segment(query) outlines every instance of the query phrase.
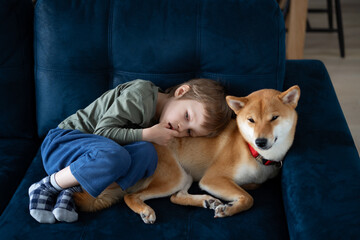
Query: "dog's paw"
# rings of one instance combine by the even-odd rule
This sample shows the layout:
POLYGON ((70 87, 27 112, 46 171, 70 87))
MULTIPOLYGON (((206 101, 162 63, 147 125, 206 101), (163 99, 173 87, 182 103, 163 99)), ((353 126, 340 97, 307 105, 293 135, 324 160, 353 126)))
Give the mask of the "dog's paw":
POLYGON ((207 208, 215 210, 217 206, 222 205, 224 204, 219 200, 215 198, 211 198, 206 200, 205 200, 203 204, 204 208, 207 208))
POLYGON ((154 210, 150 208, 148 210, 147 208, 144 212, 143 211, 140 215, 145 224, 154 224, 155 220, 156 220, 156 216, 154 210))
POLYGON ((216 207, 214 211, 215 211, 214 218, 220 218, 224 217, 229 216, 228 212, 229 208, 233 205, 230 203, 228 204, 222 204, 216 207))

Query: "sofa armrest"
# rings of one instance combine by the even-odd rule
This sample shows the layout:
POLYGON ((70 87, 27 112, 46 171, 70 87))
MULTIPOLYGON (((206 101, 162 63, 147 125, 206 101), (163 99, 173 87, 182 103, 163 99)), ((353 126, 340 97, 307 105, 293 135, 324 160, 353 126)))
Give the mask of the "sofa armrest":
POLYGON ((294 144, 285 159, 282 174, 282 190, 289 231, 291 239, 354 239, 360 236, 360 163, 359 156, 326 69, 322 62, 313 60, 301 60, 299 61, 287 61, 284 89, 296 84, 301 87, 301 95, 299 105, 297 110, 299 115, 298 124, 294 144))

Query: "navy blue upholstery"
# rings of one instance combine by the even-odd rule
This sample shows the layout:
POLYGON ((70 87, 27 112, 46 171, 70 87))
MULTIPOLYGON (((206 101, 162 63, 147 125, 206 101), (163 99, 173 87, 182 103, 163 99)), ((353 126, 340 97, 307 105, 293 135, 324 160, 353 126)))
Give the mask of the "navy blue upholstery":
MULTIPOLYGON (((132 211, 122 202, 108 209, 95 213, 81 213, 77 222, 69 224, 64 223, 48 224, 39 224, 29 215, 27 189, 32 183, 45 174, 42 166, 40 153, 38 153, 12 200, 0 219, 0 233, 1 239, 15 239, 19 237, 23 239, 142 239, 146 238, 151 239, 221 239, 225 240, 232 239, 260 239, 268 233, 272 233, 266 239, 288 239, 288 234, 281 196, 281 190, 278 178, 268 182, 258 190, 251 192, 255 199, 255 207, 248 211, 230 218, 218 219, 213 219, 213 211, 199 208, 176 205, 171 203, 169 198, 151 200, 147 202, 157 213, 157 222, 153 225, 145 225, 140 217, 132 211)), ((199 192, 198 187, 194 186, 189 192, 199 192)))
MULTIPOLYGON (((320 61, 313 60, 285 61, 285 38, 284 23, 276 2, 271 0, 82 0, 37 0, 33 24, 33 11, 30 0, 0 0, 0 131, 0 239, 227 239, 356 239, 360 237, 360 159, 325 67, 320 61), (105 91, 123 82, 138 78, 150 80, 164 88, 195 77, 206 77, 221 81, 225 86, 229 94, 242 96, 260 88, 286 89, 296 83, 301 89, 301 98, 298 106, 299 120, 294 144, 285 159, 281 174, 250 193, 254 198, 254 206, 249 210, 231 217, 214 219, 212 210, 172 204, 168 197, 146 201, 156 211, 157 219, 155 225, 145 225, 139 216, 133 212, 122 202, 108 209, 95 213, 80 213, 78 222, 73 223, 39 224, 30 216, 28 208, 29 199, 27 191, 30 185, 45 176, 38 144, 47 131, 76 110, 87 105, 105 91)), ((202 192, 194 183, 189 192, 196 193, 202 192)))
POLYGON ((38 142, 35 138, 36 133, 35 112, 35 100, 33 68, 33 9, 31 1, 17 0, 10 0, 6 1, 0 1, 0 189, 2 189, 0 200, 0 214, 4 210, 22 179, 37 150, 38 142))
POLYGON ((205 77, 219 80, 229 87, 229 94, 242 95, 263 87, 282 89, 285 66, 285 48, 284 41, 285 35, 283 19, 277 4, 269 0, 251 1, 243 1, 224 0, 219 7, 219 0, 196 1, 191 0, 175 1, 154 0, 144 1, 133 0, 117 1, 90 0, 85 3, 79 1, 66 0, 62 1, 38 1, 35 11, 35 58, 38 126, 39 136, 44 136, 50 128, 54 127, 62 120, 80 108, 84 107, 106 90, 126 81, 139 78, 151 80, 164 89, 189 79, 197 77, 205 77), (87 91, 78 91, 83 88, 87 91))
POLYGON ((32 29, 33 17, 33 11, 31 1, 11 0, 0 2, 0 88, 0 137, 23 137, 30 138, 34 136, 35 132, 35 117, 33 70, 33 56, 32 43, 33 33, 32 29))
POLYGON ((325 66, 320 61, 288 61, 286 67, 285 88, 298 83, 302 91, 301 99, 297 110, 299 115, 297 131, 294 145, 286 157, 282 173, 282 182, 283 196, 290 234, 295 239, 356 239, 360 237, 360 208, 359 204, 360 194, 360 160, 352 138, 325 66))
POLYGON ((18 186, 24 176, 27 169, 36 153, 38 145, 36 141, 29 139, 0 139, 0 189, 3 189, 0 200, 0 214, 2 213, 18 186))

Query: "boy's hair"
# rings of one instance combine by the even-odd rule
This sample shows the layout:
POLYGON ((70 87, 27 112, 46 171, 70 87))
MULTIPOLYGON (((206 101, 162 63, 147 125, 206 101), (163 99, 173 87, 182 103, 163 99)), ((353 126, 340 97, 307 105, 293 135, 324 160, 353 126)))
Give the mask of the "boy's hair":
POLYGON ((202 126, 210 132, 207 136, 212 137, 218 135, 226 126, 231 118, 232 110, 228 106, 226 102, 225 95, 224 87, 218 82, 213 80, 201 78, 199 79, 193 79, 186 82, 170 88, 165 91, 170 96, 174 96, 175 92, 177 88, 183 85, 187 85, 190 87, 189 91, 184 94, 180 99, 186 99, 195 100, 203 104, 205 111, 205 121, 202 126))

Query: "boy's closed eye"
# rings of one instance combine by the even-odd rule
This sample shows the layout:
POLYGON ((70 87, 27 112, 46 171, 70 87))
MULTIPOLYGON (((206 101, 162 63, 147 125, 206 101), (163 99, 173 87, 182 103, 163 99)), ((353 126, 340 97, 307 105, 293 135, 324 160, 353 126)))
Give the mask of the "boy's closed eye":
POLYGON ((185 118, 188 122, 190 119, 190 117, 188 111, 187 110, 185 114, 185 118))
MULTIPOLYGON (((185 114, 185 119, 186 121, 190 121, 190 116, 188 111, 186 111, 185 114)), ((187 132, 188 136, 191 136, 191 129, 188 129, 187 132)))

